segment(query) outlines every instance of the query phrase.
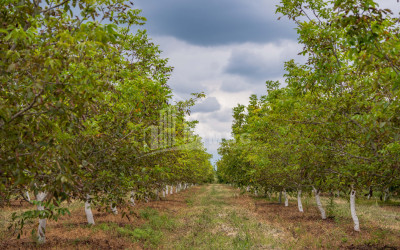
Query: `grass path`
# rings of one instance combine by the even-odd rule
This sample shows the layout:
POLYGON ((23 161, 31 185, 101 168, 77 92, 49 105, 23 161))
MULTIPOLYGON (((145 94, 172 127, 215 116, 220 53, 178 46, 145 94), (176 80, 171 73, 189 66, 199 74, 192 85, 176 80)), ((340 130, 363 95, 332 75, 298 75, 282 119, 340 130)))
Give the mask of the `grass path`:
POLYGON ((213 184, 213 185, 202 186, 195 194, 186 199, 188 207, 179 211, 175 216, 178 221, 178 226, 172 231, 164 235, 163 240, 159 247, 163 249, 263 249, 280 248, 280 238, 284 236, 282 231, 260 221, 251 211, 250 206, 254 206, 253 200, 249 198, 239 197, 238 192, 224 185, 213 184))
POLYGON ((321 220, 313 197, 303 196, 304 214, 298 211, 295 197, 290 197, 289 206, 285 207, 277 201, 277 196, 270 199, 263 197, 255 197, 249 193, 239 194, 238 190, 226 185, 210 184, 190 188, 157 201, 152 201, 148 203, 140 202, 131 210, 135 213, 130 218, 114 215, 101 210, 93 209, 96 225, 88 227, 82 201, 64 205, 70 207, 71 215, 62 216, 59 221, 49 221, 46 230, 47 242, 39 246, 29 233, 32 228, 37 228, 37 221, 29 222, 24 235, 18 240, 5 229, 12 212, 35 208, 30 205, 15 201, 12 206, 0 209, 0 249, 400 249, 400 207, 361 199, 356 202, 361 225, 361 232, 357 233, 352 230, 353 225, 348 209, 348 200, 341 198, 335 198, 333 209, 330 213, 328 196, 322 199, 330 219, 321 220))

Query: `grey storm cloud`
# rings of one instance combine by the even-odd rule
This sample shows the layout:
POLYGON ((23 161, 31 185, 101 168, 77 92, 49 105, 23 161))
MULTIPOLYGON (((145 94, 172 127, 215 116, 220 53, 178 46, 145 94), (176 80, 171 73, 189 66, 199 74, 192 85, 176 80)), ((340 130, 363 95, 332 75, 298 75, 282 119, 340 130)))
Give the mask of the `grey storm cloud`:
POLYGON ((232 93, 240 92, 248 89, 251 88, 251 85, 242 81, 228 80, 230 81, 226 80, 221 84, 220 89, 225 92, 232 93))
MULTIPOLYGON (((243 76, 248 78, 255 79, 263 79, 265 80, 283 76, 284 72, 284 60, 282 59, 278 61, 274 60, 275 58, 271 60, 257 54, 246 51, 238 51, 233 53, 232 53, 231 57, 227 66, 225 69, 225 73, 243 76)), ((254 81, 258 83, 258 81, 254 81)))
POLYGON ((148 20, 145 28, 152 34, 173 36, 192 44, 207 46, 235 43, 252 42, 261 43, 277 41, 281 39, 296 39, 296 34, 293 23, 287 20, 276 21, 278 15, 275 14, 275 5, 279 2, 270 0, 225 0, 136 0, 136 6, 143 10, 143 14, 148 20))
POLYGON ((221 84, 220 89, 221 90, 228 93, 236 93, 248 90, 250 90, 254 93, 260 94, 264 94, 265 90, 266 90, 265 86, 265 82, 264 78, 262 79, 247 82, 239 81, 225 81, 221 84))
POLYGON ((216 97, 209 97, 204 100, 204 101, 200 103, 195 105, 192 109, 193 112, 206 113, 214 112, 219 110, 221 106, 216 97))
POLYGON ((209 115, 209 119, 210 118, 214 119, 220 122, 231 122, 232 118, 232 110, 230 109, 225 109, 217 112, 214 112, 209 115))
POLYGON ((204 86, 200 85, 197 82, 183 81, 170 80, 169 85, 172 89, 173 91, 178 93, 181 94, 185 94, 189 95, 191 93, 196 93, 203 92, 204 90, 204 86))

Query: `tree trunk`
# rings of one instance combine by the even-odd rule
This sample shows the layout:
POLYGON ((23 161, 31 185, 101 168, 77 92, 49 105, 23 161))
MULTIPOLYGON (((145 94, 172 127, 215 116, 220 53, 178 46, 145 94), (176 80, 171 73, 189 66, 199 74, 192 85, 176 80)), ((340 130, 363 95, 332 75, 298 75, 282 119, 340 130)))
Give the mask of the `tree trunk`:
MULTIPOLYGON (((45 238, 46 220, 46 218, 41 218, 39 217, 38 235, 38 242, 40 243, 44 243, 46 239, 45 238)), ((42 202, 44 201, 47 195, 47 193, 45 192, 39 192, 36 197, 37 201, 42 202)), ((44 208, 43 204, 41 204, 37 206, 37 210, 39 211, 43 211, 44 209, 44 208)))
POLYGON ((284 193, 285 203, 285 207, 288 207, 289 206, 288 201, 288 196, 286 191, 284 188, 284 193))
POLYGON ((31 201, 29 191, 26 191, 25 193, 26 199, 29 203, 31 201))
POLYGON ((368 200, 373 196, 373 190, 371 185, 369 188, 368 198, 367 196, 368 200))
POLYGON ((321 216, 322 219, 326 219, 327 218, 326 215, 325 211, 322 205, 320 198, 320 191, 316 189, 313 187, 314 192, 315 196, 318 209, 320 210, 321 216))
POLYGON ((117 210, 116 206, 115 206, 112 204, 110 204, 111 212, 112 210, 113 214, 117 215, 118 214, 118 210, 117 210))
POLYGON ((351 214, 354 224, 354 230, 356 231, 360 231, 359 221, 358 217, 356 213, 356 208, 355 199, 356 191, 353 189, 352 188, 350 195, 350 204, 351 214))
POLYGON ((280 191, 279 196, 279 202, 281 205, 282 201, 282 191, 280 191))
POLYGON ((135 206, 135 193, 136 192, 132 191, 130 193, 130 202, 132 206, 135 206))
POLYGON ((298 202, 298 207, 299 211, 303 213, 303 211, 304 213, 301 199, 301 195, 302 191, 301 189, 298 189, 298 194, 297 198, 298 202))
POLYGON ((85 207, 85 211, 87 219, 89 225, 95 225, 93 214, 91 208, 91 199, 90 195, 88 195, 86 196, 85 207))
POLYGON ((386 190, 385 188, 383 201, 385 201, 386 202, 389 198, 389 188, 387 188, 386 190))

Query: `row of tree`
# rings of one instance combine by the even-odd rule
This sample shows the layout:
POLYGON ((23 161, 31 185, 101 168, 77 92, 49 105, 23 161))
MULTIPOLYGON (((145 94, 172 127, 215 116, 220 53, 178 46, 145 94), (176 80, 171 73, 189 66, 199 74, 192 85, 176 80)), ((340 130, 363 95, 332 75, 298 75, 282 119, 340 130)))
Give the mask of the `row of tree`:
POLYGON ((248 106, 240 105, 234 108, 232 131, 233 139, 223 141, 219 150, 222 158, 218 163, 218 176, 223 181, 274 192, 298 191, 299 209, 302 213, 301 192, 313 190, 322 218, 327 218, 319 197, 321 192, 345 191, 350 193, 350 205, 355 230, 360 231, 359 223, 355 207, 355 194, 369 189, 370 196, 375 189, 392 195, 400 191, 400 38, 399 28, 400 18, 388 9, 381 9, 373 0, 336 0, 332 1, 314 0, 300 0, 292 1, 282 0, 276 11, 295 21, 297 25, 298 41, 304 46, 301 54, 309 58, 305 64, 296 63, 292 60, 285 64, 287 86, 279 88, 279 82, 267 81, 268 94, 259 99, 253 95, 248 106))
POLYGON ((161 51, 148 37, 145 31, 137 29, 145 20, 133 4, 120 0, 4 0, 0 12, 0 129, 0 193, 2 206, 18 196, 29 200, 29 193, 35 193, 37 209, 14 215, 16 230, 21 231, 27 219, 40 218, 39 241, 44 242, 45 219, 55 219, 68 211, 60 206, 63 201, 79 200, 116 212, 116 207, 129 206, 129 196, 143 199, 172 185, 185 185, 205 182, 213 179, 213 170, 209 160, 211 156, 207 153, 199 137, 190 132, 196 124, 185 120, 196 100, 205 96, 196 93, 191 100, 171 103, 172 94, 167 82, 172 69, 160 55, 161 51))

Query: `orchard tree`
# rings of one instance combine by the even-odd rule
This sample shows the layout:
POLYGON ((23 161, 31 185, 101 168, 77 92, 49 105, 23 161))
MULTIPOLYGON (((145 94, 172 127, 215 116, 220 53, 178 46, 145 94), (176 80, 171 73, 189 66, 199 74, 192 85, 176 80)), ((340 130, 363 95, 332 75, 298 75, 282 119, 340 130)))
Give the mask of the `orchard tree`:
MULTIPOLYGON (((117 214, 117 207, 128 207, 127 196, 133 192, 150 194, 155 188, 160 188, 166 180, 199 183, 206 181, 210 172, 209 156, 202 147, 197 147, 198 155, 195 161, 189 161, 196 152, 177 150, 164 151, 159 148, 152 150, 149 146, 150 128, 159 124, 161 111, 176 107, 181 112, 176 116, 180 127, 191 126, 184 118, 197 98, 175 105, 171 104, 171 91, 167 83, 172 68, 167 65, 167 60, 160 57, 161 50, 148 38, 146 31, 136 29, 146 21, 132 4, 123 0, 93 1, 26 0, 22 1, 6 0, 0 12, 0 54, 3 59, 0 63, 0 166, 0 193, 6 202, 17 195, 32 191, 36 197, 37 210, 14 215, 16 230, 22 230, 26 220, 39 217, 38 242, 45 242, 45 219, 55 219, 68 211, 60 206, 61 202, 76 199, 84 200, 89 224, 95 224, 90 208, 96 205, 117 214), (202 166, 195 171, 196 178, 187 179, 196 164, 202 166), (161 160, 166 158, 176 159, 167 166, 161 160)), ((195 137, 190 136, 181 140, 184 144, 195 137)))
POLYGON ((260 111, 253 108, 254 97, 250 97, 250 103, 247 112, 234 113, 234 121, 232 131, 235 136, 228 149, 223 143, 221 152, 223 156, 219 164, 219 175, 229 180, 233 173, 228 169, 238 169, 230 160, 239 155, 247 154, 243 161, 251 167, 245 173, 258 177, 259 184, 268 183, 271 187, 313 190, 323 219, 327 218, 319 197, 320 192, 331 192, 335 190, 348 190, 350 194, 350 208, 356 232, 360 229, 355 207, 355 195, 367 189, 371 194, 372 188, 388 192, 398 186, 400 173, 398 157, 400 147, 398 134, 399 124, 398 113, 399 109, 400 63, 399 17, 387 9, 380 9, 375 1, 347 0, 298 0, 294 1, 282 0, 276 11, 297 23, 298 41, 304 46, 300 54, 309 58, 305 64, 297 64, 293 60, 285 63, 287 87, 279 89, 276 82, 267 82, 268 93, 266 97, 261 98, 260 111), (230 148, 239 148, 241 136, 247 138, 247 146, 236 152, 230 148))

